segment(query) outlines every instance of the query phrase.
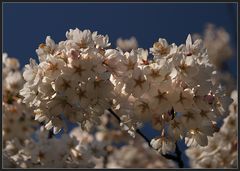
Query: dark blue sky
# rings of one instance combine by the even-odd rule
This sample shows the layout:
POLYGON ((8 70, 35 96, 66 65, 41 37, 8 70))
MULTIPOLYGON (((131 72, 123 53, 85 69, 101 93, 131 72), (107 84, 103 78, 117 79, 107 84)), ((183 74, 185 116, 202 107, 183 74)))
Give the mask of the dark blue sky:
MULTIPOLYGON (((19 58, 22 66, 27 63, 30 57, 36 58, 35 50, 39 44, 45 41, 45 37, 49 35, 57 42, 65 39, 65 32, 71 28, 89 29, 93 31, 97 31, 102 34, 108 34, 113 45, 119 37, 127 38, 131 36, 135 36, 139 42, 139 46, 145 48, 150 48, 154 42, 160 37, 167 39, 169 43, 175 42, 177 44, 184 43, 188 33, 202 33, 206 24, 210 22, 218 26, 224 27, 230 34, 232 47, 236 49, 237 15, 237 4, 231 3, 3 3, 3 51, 12 56, 19 58)), ((230 67, 236 76, 236 56, 231 64, 235 65, 230 67)))
MULTIPOLYGON (((237 74, 237 61, 236 57, 237 41, 236 35, 237 31, 237 3, 57 3, 3 3, 3 52, 7 52, 10 56, 19 58, 22 67, 29 62, 30 57, 37 59, 35 51, 39 44, 45 41, 45 37, 49 35, 57 42, 65 39, 65 33, 69 28, 89 29, 92 31, 97 31, 101 34, 108 34, 110 38, 110 42, 114 45, 118 37, 128 38, 134 35, 137 39, 140 47, 149 49, 154 42, 160 37, 167 39, 169 43, 174 43, 178 44, 185 43, 186 36, 190 33, 202 33, 206 24, 211 23, 224 28, 230 33, 231 41, 231 45, 234 50, 234 56, 228 64, 228 68, 230 68, 231 72, 236 78, 237 74)), ((150 132, 148 129, 143 131, 148 133, 149 137, 153 136, 155 132, 150 132)))

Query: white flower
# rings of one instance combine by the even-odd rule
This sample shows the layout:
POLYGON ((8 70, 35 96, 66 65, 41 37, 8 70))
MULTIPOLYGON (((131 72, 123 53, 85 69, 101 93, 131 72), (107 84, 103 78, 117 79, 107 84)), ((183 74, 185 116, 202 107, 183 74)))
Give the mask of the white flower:
POLYGON ((36 61, 32 59, 30 59, 30 63, 29 65, 25 65, 24 72, 23 71, 23 76, 25 80, 26 81, 27 81, 28 86, 34 89, 36 86, 40 85, 42 77, 43 77, 43 73, 42 68, 41 69, 42 62, 41 65, 37 65, 36 61))
POLYGON ((153 44, 153 48, 150 49, 150 50, 153 54, 154 56, 158 56, 160 57, 165 56, 170 52, 170 48, 167 41, 166 40, 166 39, 159 38, 158 42, 157 42, 153 44))
POLYGON ((160 88, 155 88, 157 87, 154 88, 152 87, 149 92, 150 96, 151 94, 150 102, 151 100, 150 106, 155 113, 159 113, 160 114, 166 112, 168 112, 172 107, 170 102, 169 101, 168 96, 169 92, 162 91, 160 88))
POLYGON ((47 59, 47 55, 52 54, 54 54, 55 49, 57 49, 57 46, 53 40, 52 40, 50 36, 47 36, 46 39, 46 44, 43 43, 39 45, 39 47, 36 51, 37 55, 38 53, 39 61, 41 62, 45 61, 47 59))
POLYGON ((202 45, 203 47, 202 41, 201 39, 197 39, 194 43, 192 43, 192 39, 190 34, 189 34, 186 40, 186 47, 185 51, 187 52, 185 52, 187 56, 192 56, 194 54, 198 55, 197 53, 203 48, 202 45))
POLYGON ((186 76, 186 79, 189 79, 189 77, 195 77, 198 73, 199 72, 198 65, 197 66, 196 62, 193 57, 189 56, 187 56, 179 54, 180 55, 175 56, 173 60, 174 64, 175 64, 175 68, 178 70, 179 74, 185 78, 186 76))
POLYGON ((80 60, 82 59, 74 59, 70 62, 71 70, 68 72, 70 73, 73 80, 80 80, 78 81, 82 80, 86 81, 90 75, 91 71, 92 63, 89 61, 84 59, 80 60))
POLYGON ((61 59, 57 57, 49 55, 47 59, 47 63, 46 61, 44 68, 45 73, 45 77, 50 78, 48 79, 53 80, 57 78, 60 74, 62 69, 65 65, 65 62, 61 59))
POLYGON ((105 53, 105 58, 104 63, 106 66, 108 71, 109 71, 114 75, 118 75, 116 76, 122 75, 124 74, 123 69, 124 66, 123 66, 122 62, 123 56, 119 53, 120 52, 114 49, 107 49, 105 53))
POLYGON ((70 95, 68 99, 71 104, 79 104, 81 108, 87 108, 87 107, 90 103, 90 102, 87 90, 86 89, 86 84, 80 83, 78 89, 77 87, 75 93, 73 93, 71 97, 70 95))
POLYGON ((35 79, 33 78, 35 78, 38 71, 38 65, 37 65, 35 60, 31 58, 30 59, 30 64, 26 65, 25 66, 23 74, 23 76, 26 82, 27 81, 31 81, 35 79))
POLYGON ((7 60, 8 54, 6 53, 2 53, 2 63, 5 64, 6 62, 6 58, 7 60))
POLYGON ((49 118, 43 113, 47 113, 45 112, 44 111, 40 109, 36 109, 37 110, 34 110, 33 114, 34 112, 35 116, 34 119, 40 121, 38 122, 49 121, 49 118))
POLYGON ((138 63, 141 65, 148 65, 148 50, 144 50, 143 48, 138 48, 136 51, 138 58, 138 63))
POLYGON ((75 30, 70 30, 70 32, 67 32, 66 35, 68 39, 73 41, 79 49, 83 48, 84 49, 88 47, 89 46, 93 46, 92 34, 90 30, 86 30, 82 31, 76 28, 75 30))
POLYGON ((169 139, 165 137, 160 137, 162 138, 155 138, 151 140, 151 144, 153 148, 157 150, 159 153, 163 154, 167 154, 167 153, 175 151, 175 149, 176 147, 174 142, 169 139))
POLYGON ((22 87, 22 76, 20 72, 16 71, 17 72, 10 72, 6 78, 5 81, 6 79, 6 83, 7 87, 9 90, 13 88, 18 88, 19 86, 19 89, 21 85, 22 87))
POLYGON ((192 90, 188 88, 184 89, 179 88, 177 89, 176 89, 170 93, 169 93, 168 97, 169 95, 169 100, 173 105, 173 107, 176 112, 180 112, 184 113, 187 109, 192 108, 194 103, 193 100, 194 95, 192 90))
POLYGON ((229 106, 229 109, 230 113, 237 113, 238 109, 238 105, 237 107, 238 101, 238 92, 239 91, 236 90, 232 91, 231 96, 231 97, 233 100, 232 104, 229 106))
POLYGON ((171 58, 177 51, 177 47, 174 43, 170 45, 168 43, 166 39, 160 38, 159 39, 157 43, 156 41, 153 45, 153 48, 150 48, 150 52, 154 55, 154 60, 157 61, 159 59, 164 58, 162 57, 167 58, 171 58))
POLYGON ((63 94, 68 97, 72 97, 72 96, 75 92, 76 87, 77 89, 78 83, 77 85, 77 80, 73 80, 71 77, 71 75, 65 74, 61 74, 63 75, 59 75, 57 79, 55 80, 53 88, 57 93, 63 94))
POLYGON ((54 89, 53 89, 51 84, 45 83, 41 83, 40 85, 39 83, 38 91, 41 95, 41 98, 44 100, 50 99, 54 97, 55 94, 56 96, 56 93, 54 89))
POLYGON ((167 61, 164 59, 162 59, 157 62, 158 63, 152 63, 148 65, 150 66, 145 67, 144 70, 145 73, 147 78, 152 84, 156 84, 160 85, 161 83, 161 82, 165 81, 167 76, 171 71, 171 70, 170 66, 169 66, 167 61))
POLYGON ((31 89, 29 88, 28 84, 25 84, 23 88, 24 89, 22 89, 19 91, 20 95, 24 97, 23 102, 24 103, 29 104, 30 107, 35 106, 39 106, 41 103, 40 96, 37 90, 31 89))
POLYGON ((198 71, 194 77, 192 77, 192 79, 191 84, 195 86, 194 88, 195 88, 198 94, 199 95, 203 96, 209 93, 209 90, 212 89, 213 85, 211 81, 211 77, 213 72, 213 68, 212 66, 204 65, 200 65, 198 66, 199 68, 199 73, 198 71))
POLYGON ((200 113, 199 115, 200 111, 198 108, 191 108, 187 110, 183 113, 181 113, 181 121, 185 128, 187 128, 187 130, 188 130, 195 127, 198 122, 201 118, 200 113))
POLYGON ((88 98, 97 98, 106 97, 106 98, 110 96, 111 96, 111 90, 113 89, 113 85, 107 80, 104 80, 97 78, 93 80, 89 80, 86 86, 86 89, 88 93, 88 98))
POLYGON ((123 39, 121 38, 117 39, 116 43, 118 48, 119 48, 124 51, 131 51, 133 49, 137 49, 138 47, 138 43, 135 37, 131 37, 130 39, 123 39))
POLYGON ((68 103, 67 99, 64 97, 56 96, 55 98, 47 103, 48 111, 49 109, 50 116, 57 116, 61 114, 61 113, 68 114, 68 113, 71 114, 74 110, 73 111, 73 107, 72 105, 68 103))
POLYGON ((142 120, 147 121, 151 119, 152 110, 151 112, 150 107, 148 103, 149 103, 148 100, 149 99, 140 98, 142 99, 140 99, 134 103, 134 111, 137 117, 139 117, 141 121, 142 120))
POLYGON ((19 65, 19 61, 15 58, 13 58, 5 57, 4 63, 6 68, 12 69, 15 70, 19 69, 20 63, 19 65))
POLYGON ((109 39, 108 35, 102 36, 104 35, 97 35, 97 32, 94 32, 92 35, 92 36, 97 48, 105 48, 111 45, 111 43, 108 43, 109 39))
POLYGON ((149 87, 149 85, 143 72, 141 69, 138 68, 133 71, 132 79, 129 79, 127 83, 126 84, 126 92, 130 94, 132 93, 135 97, 140 97, 143 93, 147 91, 149 87))
POLYGON ((133 71, 133 70, 137 68, 137 62, 138 58, 136 53, 133 51, 132 50, 129 54, 129 52, 125 52, 124 54, 124 58, 122 60, 122 64, 123 62, 124 69, 123 69, 126 75, 127 75, 133 71))

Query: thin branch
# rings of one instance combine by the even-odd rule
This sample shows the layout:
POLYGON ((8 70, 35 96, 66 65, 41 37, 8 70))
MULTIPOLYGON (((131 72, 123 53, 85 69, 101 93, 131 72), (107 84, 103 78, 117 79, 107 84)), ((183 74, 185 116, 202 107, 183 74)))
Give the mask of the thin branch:
POLYGON ((148 143, 149 147, 153 148, 152 147, 150 141, 138 128, 136 131, 140 136, 144 138, 144 140, 148 143))
POLYGON ((51 128, 48 133, 48 139, 50 139, 54 136, 53 131, 51 128))
MULTIPOLYGON (((181 158, 181 151, 180 151, 178 146, 176 142, 176 152, 175 150, 176 156, 169 154, 160 154, 167 159, 173 160, 174 161, 178 163, 179 168, 183 168, 184 164, 183 166, 183 162, 181 158)), ((148 143, 149 147, 154 149, 151 145, 150 140, 139 130, 141 129, 137 129, 136 132, 148 143)), ((117 114, 111 109, 111 108, 107 110, 117 119, 120 124, 121 120, 117 114)))
POLYGON ((181 152, 179 148, 177 142, 176 144, 176 148, 175 152, 177 156, 177 160, 176 160, 178 163, 179 168, 183 168, 184 166, 184 164, 181 158, 181 152))
POLYGON ((120 124, 121 120, 117 114, 110 108, 108 110, 114 117, 115 115, 115 117, 118 121, 120 124))
POLYGON ((104 156, 103 161, 103 168, 107 168, 108 160, 108 154, 104 156))

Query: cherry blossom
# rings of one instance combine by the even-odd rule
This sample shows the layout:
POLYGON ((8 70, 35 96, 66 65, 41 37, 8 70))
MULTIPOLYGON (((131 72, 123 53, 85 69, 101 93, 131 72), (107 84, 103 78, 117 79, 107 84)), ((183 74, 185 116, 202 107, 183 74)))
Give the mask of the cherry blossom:
MULTIPOLYGON (((3 117, 4 159, 7 165, 23 168, 43 168, 52 167, 61 168, 65 167, 72 168, 80 167, 91 168, 105 167, 109 168, 116 167, 120 168, 133 167, 133 163, 139 162, 139 167, 146 167, 150 168, 167 166, 174 167, 175 165, 170 162, 157 162, 164 156, 168 156, 175 152, 178 158, 178 141, 182 140, 188 147, 186 154, 190 157, 193 167, 236 167, 236 149, 237 145, 236 134, 237 91, 233 92, 230 97, 230 86, 221 79, 222 75, 214 58, 219 52, 219 48, 227 46, 229 39, 223 30, 219 31, 215 37, 200 39, 187 34, 185 43, 178 45, 174 43, 170 44, 165 38, 160 38, 148 49, 139 48, 135 37, 128 40, 118 39, 116 48, 110 47, 109 37, 89 30, 81 30, 77 28, 66 31, 66 39, 56 43, 50 36, 46 37, 45 43, 40 44, 36 51, 38 60, 30 59, 29 64, 25 65, 23 72, 19 71, 20 64, 16 58, 9 58, 7 54, 3 54, 3 117), (157 134, 151 139, 141 133, 141 129, 148 121, 157 134), (67 125, 69 121, 77 124, 76 128, 68 135, 69 129, 67 125), (215 46, 208 43, 221 39, 219 35, 224 35, 223 40, 215 46), (139 140, 139 134, 145 139, 151 148, 147 149, 146 144, 139 140), (59 140, 50 133, 59 134, 63 128, 63 132, 59 140), (227 153, 231 154, 229 158, 222 156, 227 153), (223 118, 224 122, 222 126, 218 124, 223 118), (209 160, 215 155, 214 161, 209 160), (210 51, 215 48, 215 52, 210 51)), ((208 34, 218 32, 212 28, 208 28, 208 34)))

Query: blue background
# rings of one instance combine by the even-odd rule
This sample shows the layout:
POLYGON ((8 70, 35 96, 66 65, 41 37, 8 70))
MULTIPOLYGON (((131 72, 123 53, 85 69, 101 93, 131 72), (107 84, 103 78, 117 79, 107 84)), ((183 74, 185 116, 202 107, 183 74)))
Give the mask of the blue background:
MULTIPOLYGON (((118 37, 127 38, 135 36, 138 41, 140 47, 149 49, 152 45, 159 37, 166 38, 169 43, 175 43, 178 45, 185 42, 186 38, 189 33, 202 33, 206 24, 211 23, 223 27, 226 31, 230 33, 231 45, 234 50, 233 58, 227 64, 228 68, 235 78, 237 77, 237 3, 3 3, 3 52, 7 52, 9 56, 18 58, 22 67, 29 62, 29 57, 37 59, 35 51, 40 43, 45 42, 45 38, 49 35, 57 42, 65 39, 65 32, 71 28, 88 29, 92 31, 97 31, 101 34, 108 34, 113 47, 118 37)), ((147 127, 142 131, 150 138, 154 137, 155 133, 147 127)), ((188 160, 184 154, 185 167, 188 166, 188 160)), ((182 142, 180 142, 182 151, 185 147, 182 142)))

